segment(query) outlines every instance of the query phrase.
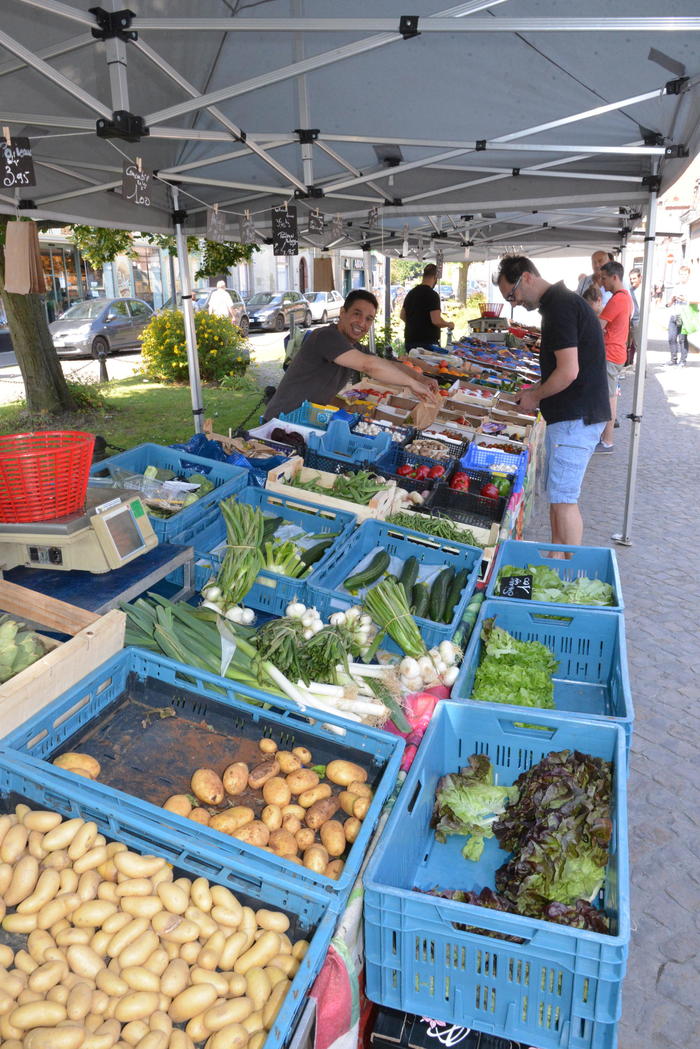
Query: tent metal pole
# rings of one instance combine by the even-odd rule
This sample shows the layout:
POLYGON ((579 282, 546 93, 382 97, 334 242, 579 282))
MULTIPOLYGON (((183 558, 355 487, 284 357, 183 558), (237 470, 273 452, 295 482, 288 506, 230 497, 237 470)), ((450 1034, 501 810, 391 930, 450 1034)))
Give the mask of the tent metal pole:
POLYGON ((629 453, 624 513, 621 532, 612 535, 612 539, 619 544, 627 546, 632 545, 630 531, 636 492, 639 445, 644 395, 649 309, 656 230, 657 208, 657 194, 654 190, 650 196, 648 206, 642 281, 642 293, 640 307, 640 345, 637 352, 632 411, 628 416, 632 423, 632 429, 629 453))
POLYGON ((0 29, 0 45, 20 59, 28 66, 33 68, 50 82, 65 91, 84 104, 87 108, 108 119, 112 118, 112 111, 99 100, 85 91, 6 33, 0 29))
MULTIPOLYGON (((364 287, 371 292, 372 289, 372 255, 371 250, 363 250, 364 287)), ((369 331, 369 352, 375 355, 376 349, 375 328, 373 323, 369 331)))
POLYGON ((388 326, 391 322, 391 260, 388 254, 384 257, 384 303, 385 325, 388 326))
MULTIPOLYGON (((193 420, 195 433, 203 433, 203 408, 196 333, 195 328, 187 242, 182 223, 175 218, 174 225, 180 276, 183 314, 186 340, 193 420)), ((176 215, 179 213, 179 193, 177 187, 171 186, 173 209, 176 215)))

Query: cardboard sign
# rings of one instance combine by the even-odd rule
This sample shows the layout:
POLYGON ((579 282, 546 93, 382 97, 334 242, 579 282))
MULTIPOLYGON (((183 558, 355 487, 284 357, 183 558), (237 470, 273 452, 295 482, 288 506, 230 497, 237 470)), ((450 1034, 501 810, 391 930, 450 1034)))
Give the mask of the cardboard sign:
POLYGON ((308 232, 312 234, 322 234, 324 230, 324 224, 325 226, 323 215, 319 212, 315 211, 310 213, 308 219, 308 232))
POLYGON ((129 161, 123 161, 122 194, 124 199, 138 206, 151 207, 151 173, 139 168, 136 164, 129 161))
POLYGON ((298 256, 297 208, 294 206, 281 206, 272 209, 272 223, 273 255, 278 256, 298 256))
POLYGON ((531 600, 532 596, 533 578, 532 574, 523 574, 521 575, 503 576, 499 582, 499 596, 509 598, 531 600))
POLYGON ((4 138, 0 145, 0 171, 3 188, 10 188, 36 185, 31 147, 28 137, 11 137, 9 146, 4 138))
POLYGON ((226 217, 224 213, 212 208, 208 214, 208 219, 206 239, 215 242, 223 242, 225 238, 226 226, 226 217))

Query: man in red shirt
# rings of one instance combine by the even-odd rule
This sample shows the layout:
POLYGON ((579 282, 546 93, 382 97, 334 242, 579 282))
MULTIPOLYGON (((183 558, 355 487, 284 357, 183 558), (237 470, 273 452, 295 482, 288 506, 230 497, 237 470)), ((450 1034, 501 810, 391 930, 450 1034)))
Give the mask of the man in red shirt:
POLYGON ((632 298, 623 283, 624 269, 620 262, 610 261, 600 267, 604 289, 611 294, 599 316, 604 336, 611 414, 611 419, 606 425, 595 451, 600 452, 613 452, 613 431, 616 414, 618 378, 626 362, 629 331, 633 307, 632 298))

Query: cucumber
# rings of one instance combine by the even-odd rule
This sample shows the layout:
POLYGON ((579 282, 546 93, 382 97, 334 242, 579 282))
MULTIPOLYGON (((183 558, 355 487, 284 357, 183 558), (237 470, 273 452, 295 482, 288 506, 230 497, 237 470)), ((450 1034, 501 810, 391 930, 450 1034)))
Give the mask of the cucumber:
POLYGON ((390 565, 390 555, 384 550, 380 550, 374 557, 368 566, 365 567, 362 571, 347 577, 342 586, 350 592, 356 591, 366 587, 377 581, 390 565))
POLYGON ((403 585, 406 595, 407 602, 410 608, 412 600, 413 589, 417 579, 419 566, 418 559, 414 556, 410 556, 404 563, 399 578, 399 582, 403 585))
POLYGON ((310 547, 300 553, 300 559, 308 568, 318 562, 334 541, 334 537, 327 537, 310 547))
POLYGON ((263 527, 263 544, 266 542, 271 541, 276 531, 282 524, 284 520, 280 515, 275 517, 268 517, 264 518, 263 527))
POLYGON ((454 576, 454 569, 451 567, 447 567, 439 573, 432 586, 430 593, 429 609, 431 621, 439 623, 443 621, 445 608, 447 601, 448 592, 454 576))
POLYGON ((466 584, 469 574, 468 570, 463 569, 457 572, 449 588, 444 613, 444 621, 448 623, 451 622, 455 607, 459 601, 460 595, 466 584))
POLYGON ((428 611, 430 592, 429 587, 423 583, 416 583, 413 589, 411 611, 414 617, 418 617, 425 618, 428 611))

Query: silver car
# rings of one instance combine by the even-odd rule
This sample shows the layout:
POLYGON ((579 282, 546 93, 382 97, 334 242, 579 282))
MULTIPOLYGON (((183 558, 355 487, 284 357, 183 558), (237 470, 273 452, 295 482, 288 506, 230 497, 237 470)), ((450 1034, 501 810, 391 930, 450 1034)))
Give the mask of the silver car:
POLYGON ((48 325, 58 357, 91 356, 100 357, 123 350, 140 348, 139 335, 154 315, 150 305, 143 300, 127 298, 96 298, 79 302, 70 307, 60 318, 48 325))
POLYGON ((336 291, 304 292, 306 298, 310 305, 311 313, 313 321, 325 324, 329 321, 338 319, 344 300, 341 294, 336 291))

